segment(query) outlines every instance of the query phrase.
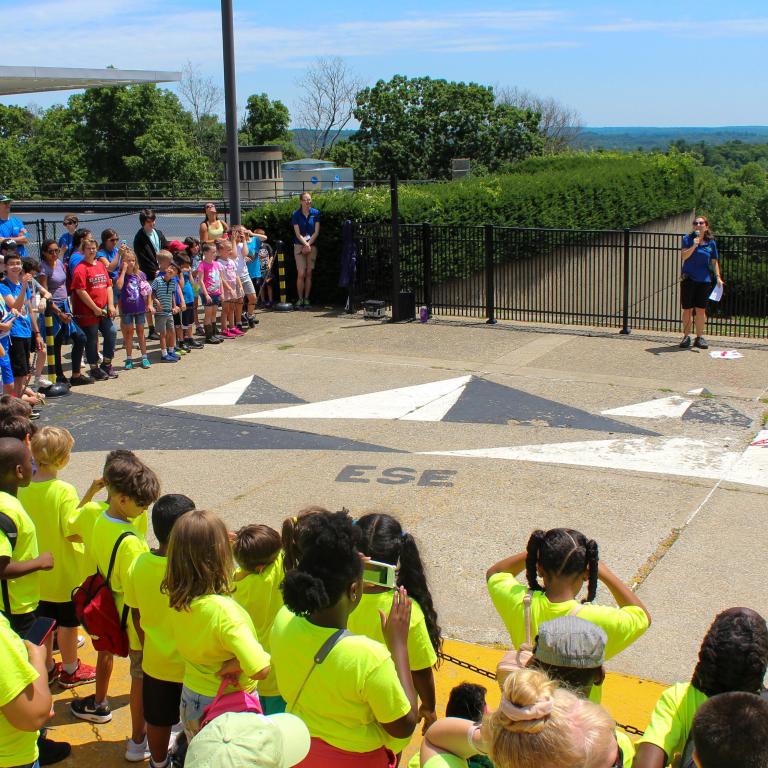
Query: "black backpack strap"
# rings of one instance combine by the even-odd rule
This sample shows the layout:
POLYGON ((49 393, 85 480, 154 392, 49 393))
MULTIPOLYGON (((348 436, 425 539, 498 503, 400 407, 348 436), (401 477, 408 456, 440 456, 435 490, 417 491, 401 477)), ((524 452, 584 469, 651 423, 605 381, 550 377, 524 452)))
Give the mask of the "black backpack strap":
MULTIPOLYGON (((18 529, 16 524, 11 517, 0 511, 0 531, 5 535, 9 542, 12 551, 14 550, 17 542, 18 534, 18 529)), ((11 607, 9 587, 7 579, 3 578, 0 585, 0 589, 2 593, 3 611, 9 619, 11 615, 11 607)))
POLYGON ((337 643, 346 636, 353 634, 346 629, 338 629, 325 641, 313 658, 313 663, 291 704, 286 711, 292 713, 304 688, 318 664, 321 664, 328 656, 337 643))
POLYGON ((118 538, 115 543, 111 556, 108 568, 108 571, 105 578, 107 584, 109 586, 116 558, 120 545, 124 539, 130 536, 135 536, 134 532, 124 531, 118 538))

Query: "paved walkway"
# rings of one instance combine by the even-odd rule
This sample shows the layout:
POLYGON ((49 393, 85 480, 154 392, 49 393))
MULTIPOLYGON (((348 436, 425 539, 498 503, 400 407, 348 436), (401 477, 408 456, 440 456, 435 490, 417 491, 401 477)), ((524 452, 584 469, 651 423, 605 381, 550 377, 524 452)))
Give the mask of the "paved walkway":
MULTIPOLYGON (((768 615, 764 578, 756 553, 766 550, 768 534, 761 518, 768 492, 768 434, 762 434, 768 351, 762 344, 711 339, 711 351, 738 350, 738 359, 713 358, 708 352, 677 350, 677 337, 560 332, 552 328, 448 322, 388 325, 325 311, 262 315, 262 323, 244 338, 196 353, 178 363, 120 373, 120 377, 50 403, 44 418, 71 427, 77 441, 72 462, 62 475, 83 491, 99 472, 106 451, 117 446, 136 450, 160 473, 164 492, 187 492, 200 507, 214 508, 233 529, 246 522, 278 523, 311 502, 358 513, 382 509, 398 515, 420 543, 445 635, 472 643, 503 643, 509 640, 487 597, 482 574, 493 561, 523 548, 532 529, 571 525, 599 541, 602 559, 636 587, 653 615, 653 626, 637 644, 611 662, 613 672, 665 681, 689 678, 703 633, 718 611, 733 605, 748 605, 768 615)), ((641 719, 616 711, 616 717, 637 724, 641 719)))

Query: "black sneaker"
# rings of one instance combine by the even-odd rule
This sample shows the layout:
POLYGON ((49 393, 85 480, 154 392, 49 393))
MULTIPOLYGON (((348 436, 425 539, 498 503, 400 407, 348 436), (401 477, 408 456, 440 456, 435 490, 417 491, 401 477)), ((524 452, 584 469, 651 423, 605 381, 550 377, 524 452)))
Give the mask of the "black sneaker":
POLYGON ((199 341, 198 340, 193 338, 188 340, 188 344, 189 348, 194 349, 201 349, 203 348, 203 344, 199 341))
POLYGON ((101 724, 112 721, 112 714, 108 704, 101 704, 97 706, 95 700, 95 694, 89 696, 81 699, 76 699, 71 702, 70 707, 72 714, 77 718, 91 722, 101 724))
POLYGON ((107 364, 102 363, 100 366, 100 369, 105 372, 110 379, 114 379, 118 378, 118 374, 114 370, 114 368, 111 363, 107 364))
POLYGON ((710 348, 704 337, 696 337, 693 346, 703 350, 710 348))
POLYGON ((248 320, 250 327, 254 327, 254 326, 259 324, 259 319, 253 315, 248 316, 248 320))
POLYGON ((55 383, 58 384, 69 384, 69 381, 66 376, 57 376, 56 379, 55 383))
POLYGON ((71 745, 66 742, 57 742, 41 736, 38 740, 39 758, 39 766, 45 766, 55 764, 67 758, 71 752, 71 745))
POLYGON ((150 332, 147 337, 150 340, 158 340, 161 338, 160 337, 156 330, 153 328, 150 332))
POLYGON ((686 335, 681 342, 680 341, 679 347, 683 349, 687 349, 691 347, 691 339, 690 335, 686 335))
POLYGON ((93 380, 89 375, 82 374, 78 376, 71 376, 70 381, 70 386, 81 386, 93 384, 93 380))
POLYGON ((91 378, 95 381, 100 381, 109 380, 109 375, 102 368, 98 367, 99 368, 91 369, 90 374, 91 378))

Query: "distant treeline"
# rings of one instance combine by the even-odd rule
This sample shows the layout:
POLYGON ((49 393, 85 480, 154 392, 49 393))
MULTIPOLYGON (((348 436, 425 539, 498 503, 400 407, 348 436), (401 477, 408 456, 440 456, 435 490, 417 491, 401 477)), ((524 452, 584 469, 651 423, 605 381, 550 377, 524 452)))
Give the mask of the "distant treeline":
POLYGON ((702 143, 709 145, 717 145, 735 141, 752 144, 768 143, 768 126, 726 126, 722 127, 598 127, 583 128, 573 142, 573 148, 590 150, 601 149, 617 151, 656 150, 665 150, 677 142, 684 142, 688 145, 702 143))

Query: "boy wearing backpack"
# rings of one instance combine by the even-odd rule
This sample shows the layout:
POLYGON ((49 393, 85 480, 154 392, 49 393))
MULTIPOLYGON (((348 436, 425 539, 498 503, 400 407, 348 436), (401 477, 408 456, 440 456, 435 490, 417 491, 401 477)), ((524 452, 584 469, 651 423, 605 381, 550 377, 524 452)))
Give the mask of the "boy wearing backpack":
POLYGON ((170 608, 167 594, 162 592, 161 583, 165 577, 167 548, 172 529, 179 518, 195 508, 194 502, 186 496, 179 494, 166 494, 156 501, 152 510, 152 526, 159 545, 157 549, 140 555, 132 569, 127 599, 131 606, 135 604, 143 634, 143 700, 150 756, 150 768, 166 768, 169 764, 169 743, 172 728, 180 719, 180 702, 185 669, 185 664, 176 647, 173 635, 174 610, 170 608))
POLYGON ((31 453, 25 444, 16 438, 2 436, 0 443, 0 572, 2 595, 2 609, 12 628, 22 639, 34 622, 40 597, 39 571, 52 569, 54 564, 53 557, 49 551, 39 555, 35 525, 16 497, 19 487, 29 485, 33 474, 31 453))
MULTIPOLYGON (((108 576, 109 587, 118 616, 125 619, 124 608, 127 604, 124 596, 130 580, 130 572, 137 558, 148 550, 147 543, 132 524, 159 495, 159 481, 154 472, 129 451, 122 451, 105 465, 104 483, 108 493, 108 508, 96 519, 91 531, 82 531, 86 551, 96 563, 100 574, 108 576)), ((131 761, 144 761, 148 756, 142 701, 141 656, 141 643, 134 621, 127 620, 129 654, 131 659, 131 679, 130 702, 132 732, 125 758, 131 761)), ((112 716, 106 696, 107 683, 102 681, 99 667, 105 664, 97 664, 96 694, 71 702, 71 711, 77 718, 98 723, 110 722, 112 716)))

